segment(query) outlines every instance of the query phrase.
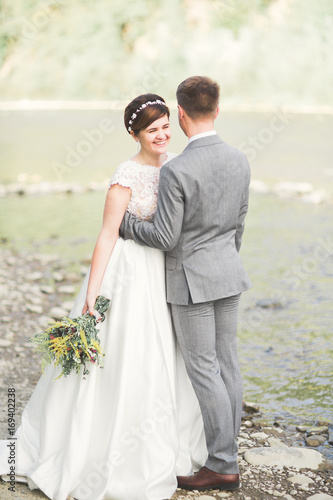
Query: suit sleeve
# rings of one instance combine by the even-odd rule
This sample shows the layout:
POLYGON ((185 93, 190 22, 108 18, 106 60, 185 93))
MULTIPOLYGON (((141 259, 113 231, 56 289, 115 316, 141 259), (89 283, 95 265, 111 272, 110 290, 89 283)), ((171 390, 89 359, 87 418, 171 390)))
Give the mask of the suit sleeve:
POLYGON ((245 157, 246 162, 245 179, 244 190, 242 198, 242 202, 241 204, 237 222, 235 238, 235 244, 238 253, 240 250, 241 244, 244 231, 245 227, 245 218, 248 210, 249 194, 250 172, 250 167, 246 158, 245 157))
POLYGON ((153 222, 142 221, 126 211, 120 229, 120 235, 125 239, 134 239, 137 243, 166 251, 172 250, 176 245, 180 236, 183 222, 184 208, 184 197, 182 187, 175 170, 166 165, 161 168, 160 175, 157 209, 153 222))

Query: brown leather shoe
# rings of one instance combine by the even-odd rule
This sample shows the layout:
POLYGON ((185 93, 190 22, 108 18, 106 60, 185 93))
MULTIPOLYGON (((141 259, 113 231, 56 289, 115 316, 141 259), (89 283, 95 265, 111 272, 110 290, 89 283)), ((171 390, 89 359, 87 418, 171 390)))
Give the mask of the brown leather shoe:
POLYGON ((228 474, 226 475, 217 473, 211 470, 206 467, 202 467, 198 473, 190 476, 177 476, 178 483, 178 487, 183 489, 190 490, 194 490, 203 491, 212 489, 227 490, 234 490, 238 489, 240 485, 239 478, 239 474, 228 474))

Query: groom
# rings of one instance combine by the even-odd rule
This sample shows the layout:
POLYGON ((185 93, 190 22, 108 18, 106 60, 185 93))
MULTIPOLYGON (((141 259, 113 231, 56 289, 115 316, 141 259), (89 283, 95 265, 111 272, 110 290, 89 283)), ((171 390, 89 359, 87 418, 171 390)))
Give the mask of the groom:
POLYGON ((195 475, 178 477, 178 488, 202 491, 208 489, 233 490, 239 488, 239 470, 237 460, 238 449, 236 439, 240 428, 242 403, 242 383, 236 346, 237 313, 241 292, 250 288, 251 283, 242 265, 239 254, 248 204, 250 169, 245 155, 222 141, 214 130, 214 123, 219 111, 219 85, 207 77, 196 76, 188 78, 180 84, 177 91, 179 125, 189 140, 189 144, 179 156, 165 164, 161 170, 157 209, 153 223, 140 220, 126 212, 120 230, 121 236, 132 239, 139 243, 166 251, 166 273, 167 299, 171 306, 173 322, 186 367, 201 408, 208 452, 208 458, 204 467, 195 475))

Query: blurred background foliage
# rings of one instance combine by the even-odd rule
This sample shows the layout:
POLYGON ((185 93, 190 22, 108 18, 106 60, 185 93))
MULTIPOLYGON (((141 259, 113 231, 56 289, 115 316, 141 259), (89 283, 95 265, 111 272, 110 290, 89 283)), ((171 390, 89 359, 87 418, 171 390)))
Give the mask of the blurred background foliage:
POLYGON ((333 105, 333 0, 193 0, 23 0, 0 0, 0 87, 1 99, 41 99, 126 100, 146 90, 157 91, 167 98, 174 98, 175 87, 181 80, 192 74, 206 74, 218 80, 222 88, 224 102, 232 104, 286 104, 333 105))

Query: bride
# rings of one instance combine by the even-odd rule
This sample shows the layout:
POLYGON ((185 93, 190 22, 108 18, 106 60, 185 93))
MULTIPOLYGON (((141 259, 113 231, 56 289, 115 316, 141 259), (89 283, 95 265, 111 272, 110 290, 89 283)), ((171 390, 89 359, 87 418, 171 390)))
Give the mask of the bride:
MULTIPOLYGON (((162 500, 171 497, 177 487, 176 475, 187 475, 204 465, 207 455, 201 413, 174 336, 165 293, 164 252, 140 245, 131 240, 123 241, 118 233, 125 210, 145 220, 151 220, 156 209, 159 175, 164 163, 176 156, 167 152, 171 134, 169 120, 169 110, 162 98, 154 94, 145 94, 134 99, 125 109, 125 127, 140 147, 138 155, 120 164, 112 177, 106 198, 102 227, 93 253, 91 269, 83 284, 71 313, 72 318, 88 311, 92 315, 96 297, 100 294, 112 299, 104 322, 99 324, 101 344, 105 352, 104 369, 94 365, 86 379, 74 373, 56 380, 61 368, 49 367, 41 377, 22 415, 22 421, 14 439, 16 462, 16 481, 27 481, 30 487, 42 490, 50 499, 65 500, 69 495, 79 500, 162 500)), ((8 441, 1 441, 0 446, 0 474, 9 481, 8 441)))

